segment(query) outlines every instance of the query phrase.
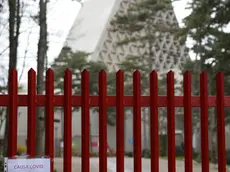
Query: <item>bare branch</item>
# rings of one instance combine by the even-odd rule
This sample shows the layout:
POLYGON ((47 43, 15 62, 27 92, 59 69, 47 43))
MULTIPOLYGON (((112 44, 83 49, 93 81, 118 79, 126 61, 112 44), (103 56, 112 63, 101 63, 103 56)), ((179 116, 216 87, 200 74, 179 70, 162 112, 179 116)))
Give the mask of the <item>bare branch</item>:
POLYGON ((19 78, 19 84, 20 82, 24 72, 26 62, 27 52, 28 54, 29 40, 30 36, 32 33, 32 29, 31 29, 27 37, 27 43, 24 54, 23 62, 22 71, 19 78))

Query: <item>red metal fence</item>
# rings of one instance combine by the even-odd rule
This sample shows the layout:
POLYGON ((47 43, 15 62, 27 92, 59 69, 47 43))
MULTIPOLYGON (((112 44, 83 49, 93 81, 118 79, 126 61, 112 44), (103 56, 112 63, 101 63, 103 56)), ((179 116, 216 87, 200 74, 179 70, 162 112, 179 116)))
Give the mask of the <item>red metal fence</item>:
MULTIPOLYGON (((159 171, 158 119, 158 107, 167 107, 168 149, 168 168, 170 172, 176 172, 175 159, 175 107, 184 107, 184 137, 185 157, 185 172, 192 172, 192 107, 200 107, 201 111, 200 119, 201 123, 202 172, 209 172, 208 123, 208 107, 217 107, 217 119, 218 151, 218 165, 219 171, 226 172, 225 143, 225 126, 224 107, 230 106, 230 97, 224 95, 224 77, 222 73, 218 74, 216 80, 216 96, 208 96, 207 75, 204 71, 200 76, 200 96, 191 96, 191 75, 188 71, 184 75, 184 92, 183 96, 174 96, 174 74, 170 71, 167 75, 167 96, 158 96, 158 79, 157 74, 154 70, 150 75, 150 96, 141 96, 140 72, 136 71, 133 75, 133 96, 124 96, 124 75, 122 71, 118 71, 116 75, 116 96, 107 96, 106 89, 106 74, 103 70, 99 74, 99 96, 91 96, 89 93, 89 74, 85 69, 82 73, 82 91, 82 95, 72 95, 72 73, 67 69, 64 75, 64 95, 54 95, 54 73, 50 68, 46 74, 46 95, 36 95, 36 75, 35 71, 31 69, 28 73, 28 95, 18 95, 17 76, 16 70, 12 70, 10 76, 10 88, 9 95, 0 95, 0 106, 9 106, 9 141, 8 156, 11 157, 15 156, 17 151, 17 106, 28 106, 28 155, 34 158, 36 144, 35 140, 36 116, 36 106, 44 106, 46 109, 45 154, 53 159, 54 154, 53 150, 54 126, 54 106, 64 106, 64 162, 63 171, 71 172, 71 161, 72 135, 70 131, 72 130, 71 106, 78 106, 82 108, 82 172, 89 172, 90 163, 89 160, 90 148, 89 144, 90 140, 90 135, 89 110, 91 106, 99 106, 99 119, 100 123, 99 128, 99 172, 107 172, 107 126, 106 113, 108 105, 116 107, 116 114, 117 128, 116 126, 117 151, 116 155, 117 159, 117 172, 124 172, 124 107, 133 107, 133 114, 134 156, 134 172, 141 172, 142 163, 141 158, 141 107, 150 107, 151 146, 151 172, 159 171)), ((53 172, 53 160, 50 166, 53 172)))

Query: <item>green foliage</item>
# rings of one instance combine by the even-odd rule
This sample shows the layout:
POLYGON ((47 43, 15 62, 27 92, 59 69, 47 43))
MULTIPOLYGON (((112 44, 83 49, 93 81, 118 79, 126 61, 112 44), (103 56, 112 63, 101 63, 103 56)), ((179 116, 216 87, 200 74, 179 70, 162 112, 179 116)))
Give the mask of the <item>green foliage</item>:
MULTIPOLYGON (((230 20, 229 12, 230 10, 230 5, 229 1, 219 0, 208 1, 196 0, 192 0, 188 5, 188 7, 191 11, 190 15, 187 16, 184 20, 185 26, 178 32, 178 36, 184 41, 188 37, 194 41, 191 49, 197 56, 199 60, 192 61, 188 61, 186 65, 184 66, 184 70, 190 69, 195 76, 192 77, 193 81, 193 94, 199 95, 199 73, 204 70, 207 72, 209 80, 208 84, 209 88, 209 94, 214 95, 216 94, 216 74, 219 72, 223 72, 225 76, 224 81, 227 89, 230 85, 230 57, 229 59, 230 51, 230 33, 225 31, 225 27, 229 24, 230 20)), ((210 128, 213 135, 216 131, 215 118, 215 110, 211 109, 210 114, 211 119, 209 122, 211 123, 210 128)), ((211 159, 214 163, 216 160, 216 148, 213 147, 212 153, 209 155, 212 155, 211 159)), ((226 119, 225 123, 229 123, 229 114, 230 110, 229 108, 225 108, 226 119)), ((230 94, 230 90, 225 89, 225 93, 226 95, 230 94)), ((211 144, 214 145, 214 140, 211 144)), ((196 113, 199 113, 198 109, 196 113)))
POLYGON ((102 70, 108 71, 107 70, 107 68, 105 64, 101 62, 97 62, 89 61, 87 59, 89 55, 89 53, 84 52, 80 51, 76 52, 72 52, 70 48, 66 47, 64 47, 61 52, 58 58, 55 59, 54 62, 51 67, 55 72, 55 83, 56 93, 63 93, 64 89, 64 83, 63 76, 64 78, 64 73, 67 68, 71 70, 73 75, 73 91, 72 89, 73 94, 80 94, 81 92, 81 72, 85 69, 89 70, 90 76, 90 94, 94 95, 97 94, 98 90, 98 73, 102 70))
POLYGON ((223 72, 228 76, 230 72, 230 60, 229 55, 230 49, 229 45, 230 33, 224 31, 224 27, 230 22, 230 18, 228 14, 229 14, 230 8, 229 2, 216 0, 210 1, 193 0, 188 7, 192 10, 191 14, 187 16, 184 20, 185 27, 181 29, 178 34, 181 38, 185 39, 189 37, 195 42, 192 48, 195 54, 196 54, 200 57, 202 66, 200 70, 208 70, 208 67, 211 68, 213 69, 214 73, 221 71, 223 72), (208 60, 211 65, 207 66, 207 65, 208 60))
POLYGON ((149 44, 155 40, 160 38, 164 33, 173 33, 178 30, 177 29, 178 27, 177 23, 172 23, 165 20, 159 19, 160 13, 160 12, 164 13, 164 12, 172 10, 171 0, 144 0, 140 2, 133 2, 128 8, 127 12, 125 13, 120 13, 115 15, 115 19, 113 20, 112 20, 111 24, 113 27, 112 31, 125 33, 127 34, 126 38, 116 43, 121 46, 121 45, 128 44, 134 42, 140 42, 144 45, 149 44))
MULTIPOLYGON (((85 69, 89 70, 90 78, 90 95, 97 95, 99 90, 98 89, 98 77, 99 73, 101 70, 105 70, 107 72, 108 76, 108 92, 113 94, 115 89, 113 85, 114 84, 116 83, 114 81, 115 75, 109 73, 106 66, 103 62, 89 61, 88 60, 89 53, 84 52, 80 51, 74 52, 68 47, 64 47, 61 52, 59 56, 54 61, 54 62, 51 67, 54 70, 55 74, 55 90, 56 94, 63 94, 64 90, 64 73, 67 68, 71 70, 73 79, 72 80, 72 93, 75 94, 81 94, 81 72, 85 69)), ((114 118, 114 113, 108 111, 108 123, 112 125, 115 125, 114 118)), ((75 107, 74 110, 78 110, 79 107, 75 107)), ((95 111, 98 111, 98 108, 94 108, 95 111)))

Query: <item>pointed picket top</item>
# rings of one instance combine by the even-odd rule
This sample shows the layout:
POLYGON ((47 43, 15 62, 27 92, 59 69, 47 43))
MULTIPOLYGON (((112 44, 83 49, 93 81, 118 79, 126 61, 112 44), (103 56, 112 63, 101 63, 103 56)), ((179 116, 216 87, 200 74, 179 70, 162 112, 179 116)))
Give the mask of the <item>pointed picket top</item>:
POLYGON ((191 72, 187 70, 183 73, 184 76, 189 75, 191 75, 191 72))
POLYGON ((11 68, 11 72, 17 72, 16 68, 11 68))
POLYGON ((10 80, 12 83, 13 85, 13 83, 16 84, 17 82, 17 70, 14 68, 12 68, 10 72, 10 80))
POLYGON ((89 81, 90 83, 89 78, 90 78, 89 71, 85 69, 81 72, 81 85, 82 83, 81 87, 82 91, 82 95, 89 94, 88 91, 89 93, 89 81))
POLYGON ((99 75, 106 75, 106 72, 103 68, 101 71, 100 69, 99 75))
POLYGON ((191 72, 189 71, 185 71, 183 74, 184 81, 186 78, 188 83, 189 81, 191 84, 191 72))
POLYGON ((53 69, 49 68, 46 72, 46 75, 54 75, 54 73, 53 69))
POLYGON ((224 79, 224 75, 223 72, 218 72, 216 75, 216 79, 218 80, 222 79, 220 80, 224 79))
POLYGON ((156 70, 154 70, 150 73, 150 77, 157 77, 158 75, 156 70))
POLYGON ((31 69, 27 72, 30 73, 35 73, 35 70, 33 68, 29 68, 31 69))
POLYGON ((136 70, 133 74, 134 77, 140 77, 141 74, 139 70, 136 70))
POLYGON ((64 89, 67 88, 71 87, 72 83, 71 84, 72 80, 72 73, 70 69, 68 68, 67 68, 64 73, 64 89))
POLYGON ((28 80, 32 81, 36 80, 36 73, 34 69, 32 67, 28 72, 28 80))
POLYGON ((119 89, 115 89, 119 92, 121 91, 125 88, 123 88, 124 86, 124 73, 120 68, 120 70, 116 72, 116 88, 117 88, 119 89), (118 90, 121 89, 122 89, 122 90, 118 90))
POLYGON ((85 69, 80 73, 88 73, 90 72, 86 69, 85 69))
POLYGON ((207 76, 207 72, 205 71, 203 71, 200 75, 201 78, 205 78, 206 80, 207 76))
POLYGON ((72 71, 68 68, 67 68, 64 73, 66 74, 64 75, 71 75, 72 73, 72 71))
POLYGON ((85 69, 81 72, 82 80, 83 78, 84 77, 89 77, 89 71, 86 69, 85 69))
POLYGON ((167 84, 168 82, 173 83, 174 81, 174 73, 171 69, 167 74, 167 84))
POLYGON ((10 75, 15 76, 13 75, 17 74, 17 72, 16 68, 12 68, 10 71, 10 75))
POLYGON ((167 74, 168 77, 170 77, 174 76, 174 73, 171 69, 167 74))
POLYGON ((10 72, 10 79, 13 85, 15 84, 17 83, 15 82, 18 82, 17 79, 18 76, 16 75, 18 74, 16 69, 14 68, 12 68, 10 72), (14 83, 14 84, 13 84, 13 83, 14 83))
POLYGON ((119 69, 116 73, 116 76, 120 76, 125 74, 124 73, 123 70, 119 69))

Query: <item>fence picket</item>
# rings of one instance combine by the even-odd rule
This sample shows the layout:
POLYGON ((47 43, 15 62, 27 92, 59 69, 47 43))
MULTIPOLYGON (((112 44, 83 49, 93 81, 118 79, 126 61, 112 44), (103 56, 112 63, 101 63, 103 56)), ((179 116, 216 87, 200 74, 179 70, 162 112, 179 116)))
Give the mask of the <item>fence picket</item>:
POLYGON ((184 150, 185 162, 184 166, 185 168, 185 172, 192 172, 193 167, 192 162, 192 124, 192 116, 191 97, 191 91, 192 93, 191 86, 191 73, 189 72, 185 72, 187 73, 184 73, 184 111, 184 150))
POLYGON ((54 159, 53 161, 54 155, 54 102, 54 73, 52 69, 48 69, 46 73, 46 108, 45 115, 46 121, 45 129, 46 127, 45 138, 45 154, 50 157, 51 161, 51 171, 53 171, 54 159))
POLYGON ((99 172, 107 172, 107 106, 116 107, 116 146, 117 172, 124 172, 124 146, 125 142, 124 133, 124 107, 133 107, 133 129, 134 151, 134 172, 142 172, 142 149, 141 126, 142 122, 141 115, 141 108, 146 106, 150 108, 151 171, 159 172, 159 160, 158 111, 158 107, 167 107, 168 135, 168 172, 176 172, 175 131, 175 107, 184 107, 184 122, 185 172, 193 172, 192 155, 192 107, 200 107, 201 111, 200 116, 201 134, 202 172, 209 172, 210 168, 209 166, 208 123, 208 107, 216 107, 217 111, 218 162, 218 170, 222 172, 226 172, 225 118, 224 107, 230 107, 230 96, 224 96, 224 77, 223 73, 218 73, 216 79, 216 96, 208 96, 208 80, 206 72, 202 72, 200 76, 200 96, 192 96, 191 79, 191 73, 187 72, 184 75, 184 96, 174 96, 174 74, 171 70, 167 75, 167 96, 158 96, 158 81, 157 72, 153 71, 150 75, 150 96, 141 96, 141 73, 137 70, 133 75, 133 96, 124 96, 124 74, 121 70, 116 73, 116 96, 107 96, 106 77, 106 72, 102 70, 99 74, 99 96, 90 95, 89 78, 89 72, 86 70, 82 71, 81 86, 82 95, 72 95, 72 72, 67 69, 64 76, 64 95, 54 95, 54 72, 50 68, 46 73, 46 95, 36 95, 36 72, 31 68, 28 73, 28 95, 18 95, 18 90, 17 71, 12 68, 9 78, 9 94, 0 94, 0 106, 8 106, 9 123, 8 152, 8 157, 13 158, 17 153, 17 110, 18 106, 28 107, 27 140, 27 152, 31 157, 35 157, 36 137, 36 106, 41 106, 45 107, 46 111, 45 119, 46 123, 45 138, 45 154, 51 158, 51 172, 54 168, 54 107, 59 106, 64 107, 64 154, 63 171, 72 172, 72 107, 77 106, 82 108, 82 168, 82 172, 90 172, 90 107, 99 107, 99 172))
POLYGON ((218 147, 218 168, 219 172, 226 172, 226 154, 225 135, 225 124, 224 105, 224 77, 223 73, 219 73, 217 74, 216 83, 217 101, 217 129, 218 147))
POLYGON ((159 172, 159 145, 158 124, 158 78, 156 70, 150 73, 150 122, 151 146, 151 171, 158 172, 159 172))
POLYGON ((66 69, 64 77, 64 160, 63 171, 73 172, 72 171, 72 72, 68 69, 66 69))
POLYGON ((85 69, 82 73, 81 81, 82 85, 82 91, 81 89, 82 95, 82 117, 82 125, 81 123, 82 131, 82 168, 82 172, 89 172, 90 163, 89 158, 90 149, 89 151, 90 145, 89 146, 90 141, 90 118, 89 99, 89 92, 90 94, 89 85, 89 72, 86 70, 85 69))
POLYGON ((202 152, 201 156, 202 162, 202 172, 209 172, 209 143, 208 136, 208 93, 207 74, 206 72, 202 72, 200 76, 200 113, 201 131, 201 148, 202 152))
POLYGON ((104 70, 103 70, 99 72, 99 171, 102 172, 107 172, 107 106, 106 101, 107 97, 106 82, 106 74, 104 70))
POLYGON ((18 88, 17 73, 16 69, 12 69, 10 73, 9 80, 10 78, 9 87, 9 102, 8 106, 9 114, 9 129, 8 146, 8 157, 12 158, 13 157, 16 155, 17 151, 17 114, 17 100, 18 88))
POLYGON ((36 153, 36 116, 36 74, 34 70, 32 69, 30 69, 28 73, 28 115, 27 113, 28 118, 27 125, 27 154, 31 157, 35 157, 36 153))
POLYGON ((141 78, 140 73, 138 70, 134 72, 133 77, 133 99, 134 103, 133 108, 133 128, 134 148, 134 172, 141 172, 142 170, 142 161, 141 157, 142 153, 142 146, 141 141, 142 143, 141 136, 141 130, 142 132, 141 125, 141 78))
POLYGON ((117 162, 116 165, 116 171, 119 172, 124 172, 124 104, 123 100, 124 96, 124 75, 123 71, 119 70, 116 74, 116 153, 117 162))
POLYGON ((171 172, 176 172, 175 159, 175 121, 175 116, 174 93, 174 74, 171 70, 167 75, 167 120, 168 128, 167 126, 168 142, 168 171, 171 172))

